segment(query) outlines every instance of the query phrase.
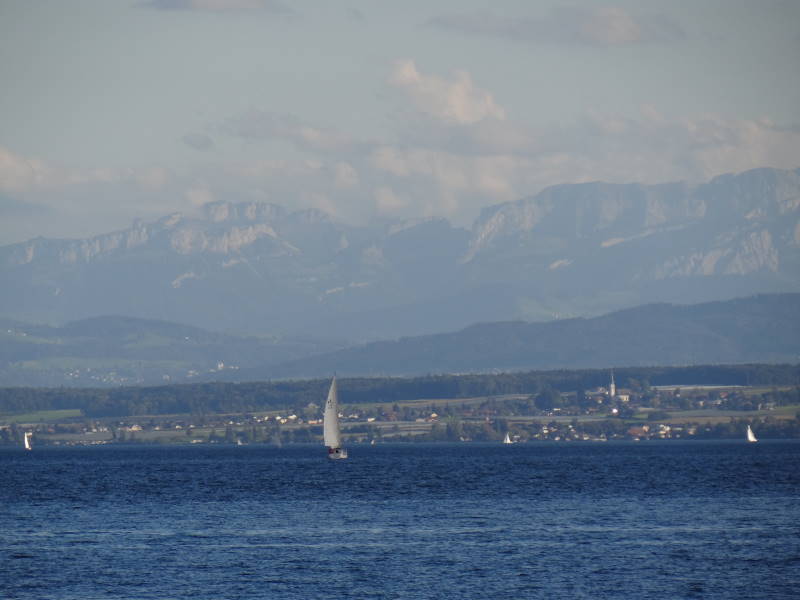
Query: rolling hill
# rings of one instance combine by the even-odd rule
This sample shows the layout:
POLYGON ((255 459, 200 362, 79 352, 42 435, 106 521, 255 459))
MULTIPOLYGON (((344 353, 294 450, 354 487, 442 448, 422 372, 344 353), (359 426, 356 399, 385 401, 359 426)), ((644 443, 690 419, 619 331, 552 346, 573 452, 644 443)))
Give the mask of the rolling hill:
POLYGON ((539 323, 507 322, 479 324, 451 333, 412 337, 372 343, 293 361, 270 368, 243 371, 235 375, 243 380, 271 377, 315 377, 338 373, 344 375, 404 375, 542 369, 709 364, 800 362, 800 294, 779 294, 692 305, 653 304, 615 312, 600 317, 567 319, 539 323))

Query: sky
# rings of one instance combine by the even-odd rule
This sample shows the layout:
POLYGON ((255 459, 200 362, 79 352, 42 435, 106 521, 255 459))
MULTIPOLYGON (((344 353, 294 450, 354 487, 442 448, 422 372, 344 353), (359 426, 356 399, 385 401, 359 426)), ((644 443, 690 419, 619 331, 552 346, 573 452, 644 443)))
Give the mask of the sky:
POLYGON ((126 228, 136 219, 151 220, 176 212, 190 214, 212 201, 264 201, 295 209, 317 208, 351 224, 441 216, 468 228, 483 207, 533 195, 548 185, 589 181, 628 182, 705 181, 719 174, 759 167, 800 168, 800 2, 779 0, 701 0, 590 2, 439 0, 393 2, 373 0, 0 0, 0 246, 38 237, 80 238, 126 228))

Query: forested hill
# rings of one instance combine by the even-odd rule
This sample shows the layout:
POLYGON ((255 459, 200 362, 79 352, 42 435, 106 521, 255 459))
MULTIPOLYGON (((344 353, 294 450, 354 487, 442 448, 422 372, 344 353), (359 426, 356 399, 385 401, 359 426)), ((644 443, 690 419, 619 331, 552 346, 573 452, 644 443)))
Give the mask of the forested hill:
POLYGON ((505 322, 475 325, 453 333, 404 338, 396 341, 378 342, 290 362, 274 367, 241 371, 234 376, 241 381, 261 379, 268 377, 317 377, 335 373, 353 375, 406 375, 426 373, 454 373, 536 369, 612 367, 618 365, 660 365, 731 364, 753 362, 796 362, 800 357, 800 294, 776 294, 692 305, 651 304, 594 318, 567 319, 541 323, 505 322))
MULTIPOLYGON (((77 388, 0 388, 0 416, 47 410, 80 409, 84 416, 93 418, 140 415, 239 413, 273 410, 301 411, 310 405, 322 406, 329 383, 327 379, 276 382, 187 384, 151 387, 132 387, 81 389, 77 388)), ((510 394, 536 394, 548 388, 563 392, 591 389, 608 384, 609 371, 604 369, 537 371, 475 375, 445 375, 410 378, 343 378, 339 380, 340 399, 344 405, 368 402, 397 402, 406 400, 464 398, 510 394)), ((671 367, 622 368, 614 370, 617 385, 643 390, 652 385, 721 385, 800 386, 800 365, 750 365, 671 367)))
POLYGON ((296 338, 244 337, 211 332, 169 322, 122 317, 96 317, 56 327, 18 323, 0 319, 0 386, 57 387, 110 387, 217 381, 245 382, 272 379, 328 377, 334 373, 350 376, 400 375, 410 376, 434 373, 489 372, 538 369, 562 369, 695 364, 790 363, 800 362, 800 294, 781 294, 686 306, 660 304, 643 306, 598 317, 531 323, 518 321, 478 324, 453 333, 406 338, 347 348, 341 342, 296 338))

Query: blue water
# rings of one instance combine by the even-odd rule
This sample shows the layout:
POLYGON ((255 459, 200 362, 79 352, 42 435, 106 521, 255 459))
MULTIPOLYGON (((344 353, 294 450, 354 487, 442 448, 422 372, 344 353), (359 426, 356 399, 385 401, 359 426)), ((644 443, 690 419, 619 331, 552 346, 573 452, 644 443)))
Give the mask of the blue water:
POLYGON ((751 443, 695 442, 635 444, 403 445, 352 447, 347 461, 328 461, 320 447, 101 447, 66 449, 0 450, 0 597, 11 599, 247 599, 426 598, 796 598, 800 589, 800 442, 751 443))

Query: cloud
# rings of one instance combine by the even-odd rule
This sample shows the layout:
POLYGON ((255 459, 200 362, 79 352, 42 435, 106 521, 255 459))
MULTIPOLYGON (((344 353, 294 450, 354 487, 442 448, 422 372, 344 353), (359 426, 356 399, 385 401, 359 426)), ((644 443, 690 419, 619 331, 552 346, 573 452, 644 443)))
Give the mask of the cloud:
MULTIPOLYGON (((712 114, 668 118, 652 106, 643 106, 638 114, 624 115, 589 113, 569 125, 538 128, 524 127, 510 120, 489 120, 459 125, 432 122, 425 128, 408 127, 402 144, 384 144, 371 149, 365 168, 388 186, 396 196, 402 197, 410 216, 433 214, 448 216, 464 224, 466 215, 475 215, 481 207, 534 194, 545 187, 559 183, 592 181, 657 183, 671 181, 702 182, 724 172, 739 172, 758 167, 797 168, 800 154, 800 131, 792 127, 779 127, 765 119, 750 120, 730 118, 712 114)), ((386 198, 380 206, 393 206, 386 198)))
POLYGON ((335 185, 339 188, 355 188, 359 183, 359 178, 357 170, 351 165, 345 162, 339 162, 334 166, 335 176, 335 185))
POLYGON ((192 206, 199 207, 214 201, 215 197, 212 191, 204 185, 195 185, 186 190, 185 195, 186 198, 192 206))
POLYGON ((91 235, 128 225, 135 217, 160 217, 175 196, 176 177, 170 170, 157 166, 134 168, 78 168, 52 163, 39 158, 20 155, 0 145, 0 244, 10 243, 41 235, 58 237, 91 235))
POLYGON ((408 206, 408 202, 402 198, 393 190, 386 186, 380 186, 375 191, 375 201, 378 214, 382 216, 392 216, 390 217, 402 216, 408 206))
POLYGON ((145 190, 158 190, 166 187, 172 178, 172 174, 168 169, 161 167, 150 167, 136 170, 135 179, 138 186, 145 190))
POLYGON ((800 154, 800 132, 777 126, 767 119, 739 119, 710 114, 666 118, 651 106, 644 106, 638 115, 612 115, 588 114, 570 127, 551 132, 553 138, 560 138, 563 149, 587 168, 590 164, 598 179, 652 182, 675 180, 703 181, 721 173, 742 171, 759 167, 796 168, 800 154))
POLYGON ((590 7, 578 6, 561 6, 540 17, 513 17, 486 12, 465 13, 440 15, 429 20, 428 25, 465 34, 482 35, 505 38, 514 41, 534 43, 579 44, 598 46, 616 46, 652 42, 668 42, 683 39, 687 36, 682 27, 667 16, 660 14, 631 13, 619 7, 611 6, 590 7))
POLYGON ((257 109, 252 109, 227 120, 222 127, 223 132, 233 136, 249 140, 280 140, 287 141, 302 149, 320 152, 342 151, 353 144, 353 140, 345 134, 333 129, 315 127, 306 123, 292 115, 280 114, 257 109))
POLYGON ((378 196, 378 208, 385 213, 389 207, 396 212, 399 207, 410 209, 405 216, 447 216, 462 223, 466 215, 472 216, 481 205, 516 199, 515 184, 519 182, 519 175, 535 165, 529 158, 497 155, 462 155, 432 148, 401 148, 389 146, 382 146, 374 150, 369 157, 369 165, 379 181, 390 181, 392 194, 383 193, 378 196), (399 197, 404 198, 401 206, 394 199, 399 197))
POLYGON ((89 183, 105 183, 127 179, 135 179, 136 175, 133 170, 125 169, 94 168, 88 169, 74 169, 50 164, 44 160, 34 157, 26 157, 16 154, 4 147, 0 147, 0 191, 15 193, 37 189, 58 188, 66 186, 74 186, 89 183))
POLYGON ((213 139, 208 135, 201 133, 188 133, 182 137, 182 141, 187 145, 199 151, 208 151, 214 148, 215 144, 213 139))
POLYGON ((0 145, 0 190, 9 193, 25 193, 46 190, 56 190, 68 187, 77 187, 96 184, 114 184, 119 183, 153 189, 163 187, 171 177, 169 170, 160 167, 126 168, 76 168, 52 164, 39 158, 22 156, 0 145))
POLYGON ((366 21, 366 17, 364 13, 357 8, 351 7, 346 9, 346 14, 349 19, 356 22, 362 23, 366 21))
POLYGON ((5 148, 0 146, 0 191, 13 192, 18 192, 43 183, 52 178, 52 170, 43 161, 33 158, 22 157, 5 148))
POLYGON ((240 11, 262 11, 278 16, 290 16, 295 14, 294 10, 279 0, 151 0, 144 3, 144 6, 160 10, 183 11, 204 11, 217 12, 240 11))
MULTIPOLYGON (((556 183, 601 180, 613 182, 639 181, 649 183, 678 180, 703 181, 723 172, 740 171, 765 165, 793 168, 793 157, 800 155, 800 130, 776 126, 765 120, 737 120, 714 115, 666 117, 655 106, 643 106, 638 114, 605 114, 589 112, 571 124, 535 128, 515 121, 496 103, 491 93, 475 85, 469 73, 461 71, 445 78, 423 72, 412 60, 395 61, 388 82, 400 92, 399 99, 414 111, 400 111, 396 139, 369 142, 352 138, 337 131, 308 125, 298 117, 254 109, 227 120, 221 129, 226 134, 257 142, 283 140, 315 157, 304 161, 260 161, 227 167, 227 173, 281 203, 335 207, 337 216, 358 220, 376 216, 445 216, 466 225, 484 206, 529 195, 556 183)), ((221 198, 233 192, 229 190, 215 194, 221 198)))
MULTIPOLYGON (((392 65, 388 78, 404 108, 395 122, 397 132, 378 141, 360 140, 335 129, 313 125, 296 116, 254 109, 233 116, 213 128, 215 138, 233 137, 253 143, 251 156, 259 156, 259 144, 269 144, 269 156, 282 149, 275 141, 291 145, 283 158, 228 159, 222 142, 210 161, 177 172, 158 165, 135 169, 77 168, 56 164, 0 147, 0 211, 9 216, 0 226, 0 243, 19 240, 21 236, 99 233, 127 226, 135 217, 147 218, 188 210, 213 199, 229 201, 269 201, 294 209, 318 207, 345 221, 362 222, 375 218, 446 216, 458 225, 468 225, 484 206, 534 194, 549 185, 593 181, 654 183, 681 180, 700 182, 725 172, 737 172, 757 167, 797 168, 800 154, 800 125, 776 124, 767 119, 738 119, 715 114, 669 116, 654 106, 642 106, 638 113, 617 114, 588 112, 571 123, 538 127, 523 124, 496 102, 491 92, 476 86, 469 73, 463 71, 443 77, 426 73, 410 60, 400 60, 392 65), (35 205, 44 208, 23 219, 23 211, 35 205)), ((182 140, 193 147, 210 148, 214 141, 203 133, 190 133, 182 140)))
POLYGON ((475 86, 469 74, 465 71, 456 71, 450 80, 438 76, 421 74, 412 60, 396 60, 389 80, 390 84, 403 92, 418 110, 432 117, 448 122, 461 124, 478 122, 484 119, 492 118, 501 120, 505 118, 505 110, 494 101, 492 94, 475 86))

